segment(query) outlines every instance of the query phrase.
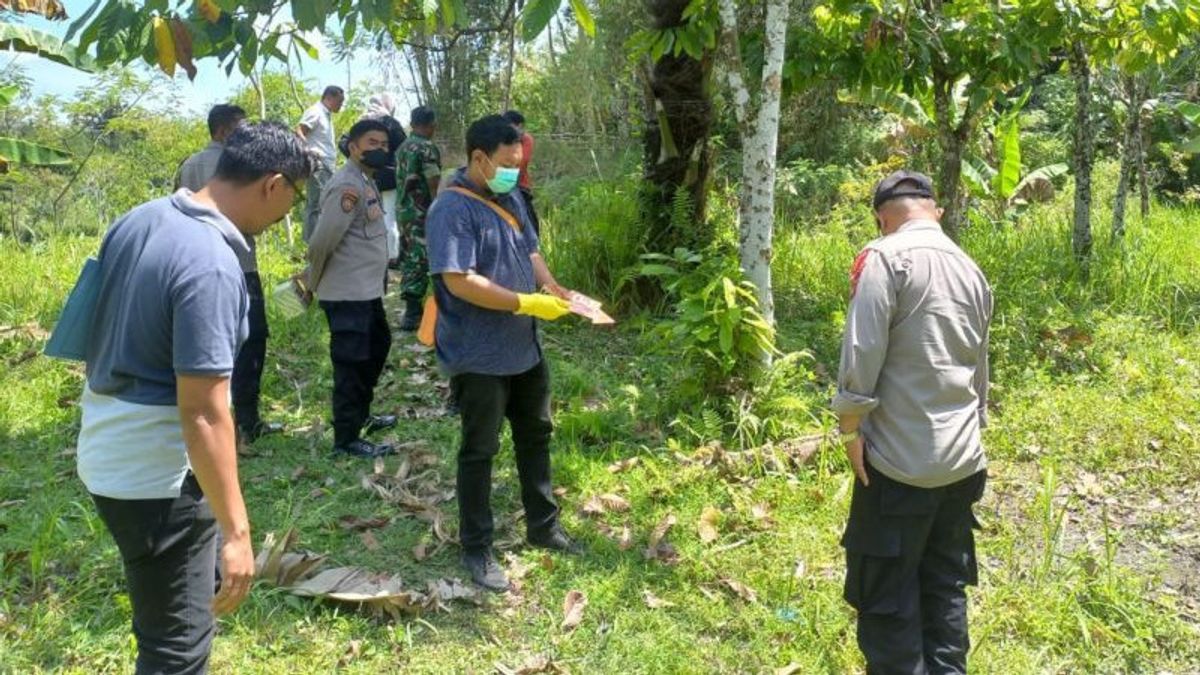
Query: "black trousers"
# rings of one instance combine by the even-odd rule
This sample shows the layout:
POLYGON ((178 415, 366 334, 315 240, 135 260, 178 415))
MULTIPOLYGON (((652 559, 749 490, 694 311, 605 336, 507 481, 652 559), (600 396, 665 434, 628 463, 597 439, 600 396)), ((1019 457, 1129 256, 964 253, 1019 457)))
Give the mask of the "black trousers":
POLYGON ((93 495, 98 512, 114 539, 122 557, 133 614, 132 625, 138 648, 136 674, 205 674, 215 627, 211 606, 214 595, 218 529, 213 515, 193 475, 188 474, 179 497, 172 499, 122 500, 93 495))
POLYGON ((375 387, 386 363, 392 341, 391 333, 381 298, 368 301, 320 301, 321 308, 325 311, 330 331, 330 351, 334 378, 332 398, 333 425, 336 445, 342 445, 357 440, 369 416, 375 387))
POLYGON ((978 582, 973 529, 976 525, 971 506, 981 498, 986 480, 986 470, 950 485, 927 490, 891 480, 868 465, 869 488, 855 480, 848 523, 842 542, 848 558, 844 597, 858 612, 858 641, 871 675, 965 673, 969 646, 966 587, 978 582))
POLYGON ((540 234, 540 219, 536 211, 534 203, 534 195, 532 191, 522 187, 520 190, 525 202, 530 220, 536 234, 540 234))
POLYGON ((248 315, 249 333, 236 358, 230 385, 236 423, 239 428, 249 430, 259 422, 259 406, 262 376, 269 333, 265 309, 264 294, 258 272, 247 272, 245 277, 249 298, 249 311, 248 315))
POLYGON ((528 534, 545 532, 557 524, 559 510, 552 493, 549 445, 552 432, 549 371, 544 360, 528 371, 514 376, 499 376, 467 373, 451 377, 451 390, 459 405, 462 429, 457 471, 457 495, 460 511, 460 538, 464 551, 477 552, 489 549, 493 542, 494 528, 491 506, 492 463, 500 448, 500 431, 505 418, 510 422, 528 534))

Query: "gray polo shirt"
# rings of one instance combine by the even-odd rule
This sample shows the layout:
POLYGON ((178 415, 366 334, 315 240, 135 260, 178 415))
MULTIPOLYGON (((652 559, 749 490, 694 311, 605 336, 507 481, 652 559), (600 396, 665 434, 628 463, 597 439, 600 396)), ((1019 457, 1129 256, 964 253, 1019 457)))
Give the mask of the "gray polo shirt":
MULTIPOLYGON (((185 160, 180 168, 176 189, 186 188, 192 192, 197 192, 203 188, 215 174, 220 157, 224 147, 220 142, 213 140, 204 149, 192 155, 185 160)), ((257 273, 256 248, 256 238, 246 235, 245 239, 249 249, 249 255, 239 255, 239 261, 245 273, 257 273)))
POLYGON ((847 316, 834 411, 865 416, 860 427, 866 442, 868 462, 886 476, 902 483, 927 488, 948 485, 986 468, 979 430, 985 425, 988 382, 988 331, 993 309, 992 291, 979 267, 932 221, 916 220, 905 224, 892 234, 873 241, 857 256, 851 274, 851 298, 847 316))
MULTIPOLYGON (((538 288, 530 255, 539 251, 539 241, 518 190, 502 196, 489 195, 492 200, 515 217, 522 227, 519 233, 487 205, 451 190, 442 190, 426 215, 426 236, 429 264, 438 310, 436 329, 436 351, 441 364, 450 374, 471 373, 495 375, 515 375, 531 369, 540 362, 542 355, 536 320, 532 317, 478 307, 449 293, 440 275, 446 272, 474 272, 516 293, 533 293, 538 288)), ((458 169, 449 184, 479 191, 466 176, 465 169, 458 169)))
POLYGON ((190 191, 186 189, 135 208, 111 226, 100 251, 101 278, 90 345, 86 357, 87 382, 82 400, 82 422, 77 447, 78 473, 91 493, 121 499, 150 499, 176 497, 189 466, 177 406, 176 375, 230 377, 237 352, 248 333, 247 315, 249 300, 237 256, 248 248, 240 232, 223 215, 192 200, 190 191))

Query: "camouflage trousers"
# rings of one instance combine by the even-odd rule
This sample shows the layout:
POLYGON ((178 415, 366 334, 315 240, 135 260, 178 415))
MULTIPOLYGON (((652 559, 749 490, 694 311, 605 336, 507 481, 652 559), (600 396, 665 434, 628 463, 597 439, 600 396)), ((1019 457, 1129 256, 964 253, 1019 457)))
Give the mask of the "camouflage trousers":
POLYGON ((427 255, 424 217, 413 220, 405 220, 400 223, 401 236, 400 247, 401 297, 406 300, 420 301, 424 299, 428 288, 429 278, 429 267, 427 255))

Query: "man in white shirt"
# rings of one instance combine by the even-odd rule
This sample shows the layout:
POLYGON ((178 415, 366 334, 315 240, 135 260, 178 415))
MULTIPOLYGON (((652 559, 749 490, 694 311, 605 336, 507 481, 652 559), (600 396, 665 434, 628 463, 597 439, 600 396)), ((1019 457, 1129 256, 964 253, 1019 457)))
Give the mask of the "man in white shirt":
POLYGON ((297 127, 297 132, 304 140, 308 148, 319 160, 317 171, 309 178, 303 237, 306 243, 309 240, 316 225, 320 209, 320 196, 324 185, 332 175, 335 169, 337 153, 335 133, 331 116, 341 110, 345 99, 345 94, 342 88, 331 85, 326 87, 320 100, 304 112, 297 127))

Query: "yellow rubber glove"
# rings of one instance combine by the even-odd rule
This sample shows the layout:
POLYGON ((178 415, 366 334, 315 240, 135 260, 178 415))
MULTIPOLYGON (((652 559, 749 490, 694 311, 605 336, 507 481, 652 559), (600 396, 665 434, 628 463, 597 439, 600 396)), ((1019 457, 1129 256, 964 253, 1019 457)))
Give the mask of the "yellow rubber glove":
POLYGON ((517 294, 519 305, 516 314, 532 316, 544 320, 555 320, 569 313, 569 303, 565 300, 555 296, 543 293, 533 293, 529 294, 517 294))

